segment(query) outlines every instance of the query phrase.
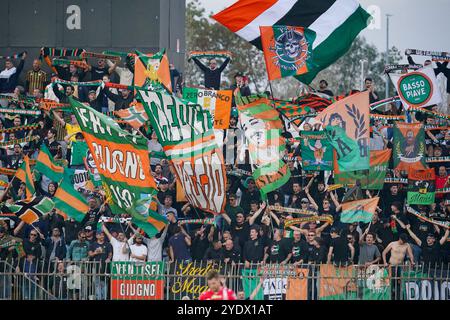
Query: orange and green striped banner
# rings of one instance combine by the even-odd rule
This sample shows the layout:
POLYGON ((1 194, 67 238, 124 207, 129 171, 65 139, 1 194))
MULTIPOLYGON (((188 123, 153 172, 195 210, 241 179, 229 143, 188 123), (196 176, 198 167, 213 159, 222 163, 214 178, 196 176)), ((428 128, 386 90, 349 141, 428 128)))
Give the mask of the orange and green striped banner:
POLYGON ((274 80, 280 78, 291 76, 300 75, 308 73, 311 68, 313 59, 312 54, 312 44, 316 37, 316 33, 314 31, 300 27, 274 25, 272 26, 260 26, 261 41, 265 59, 267 72, 269 80, 274 80))
POLYGON ((60 212, 58 213, 66 218, 70 217, 80 223, 84 218, 89 209, 88 203, 81 193, 74 189, 73 184, 71 184, 68 175, 64 174, 63 178, 60 182, 55 194, 53 200, 55 204, 55 208, 60 212))
POLYGON ((49 151, 45 144, 42 144, 40 151, 36 160, 36 164, 34 169, 47 177, 53 181, 57 182, 61 179, 63 175, 64 169, 63 167, 58 165, 54 162, 53 157, 49 151))

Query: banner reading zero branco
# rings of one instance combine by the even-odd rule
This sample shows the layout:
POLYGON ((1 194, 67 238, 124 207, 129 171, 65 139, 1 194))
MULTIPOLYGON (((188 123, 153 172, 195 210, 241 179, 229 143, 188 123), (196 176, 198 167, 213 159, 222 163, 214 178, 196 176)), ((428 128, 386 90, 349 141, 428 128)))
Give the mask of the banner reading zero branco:
POLYGON ((232 94, 232 90, 212 90, 196 88, 191 88, 187 87, 183 89, 183 98, 195 104, 201 105, 204 109, 209 111, 211 115, 213 121, 213 125, 214 129, 228 129, 229 125, 229 121, 231 112, 232 94))
POLYGON ((416 71, 404 74, 389 74, 392 81, 397 91, 405 109, 409 109, 410 106, 420 107, 424 107, 439 104, 442 102, 442 98, 433 68, 429 67, 425 67, 416 71))

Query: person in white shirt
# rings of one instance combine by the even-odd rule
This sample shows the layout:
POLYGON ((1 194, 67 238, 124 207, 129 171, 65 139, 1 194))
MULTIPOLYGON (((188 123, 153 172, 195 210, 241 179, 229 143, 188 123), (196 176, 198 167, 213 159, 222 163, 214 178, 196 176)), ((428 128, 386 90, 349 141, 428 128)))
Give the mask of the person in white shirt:
POLYGON ((142 263, 146 261, 147 257, 147 252, 148 252, 147 248, 143 243, 143 237, 140 233, 136 233, 127 241, 130 245, 130 261, 136 262, 140 262, 142 263), (132 244, 133 240, 134 238, 134 243, 132 244))
POLYGON ((113 247, 113 254, 112 261, 129 261, 130 259, 129 255, 130 251, 129 245, 127 244, 127 240, 125 234, 123 233, 118 233, 117 238, 113 237, 109 231, 103 223, 102 225, 102 229, 108 238, 112 247, 113 247))
MULTIPOLYGON (((149 238, 144 237, 143 240, 144 243, 147 247, 147 261, 149 262, 153 262, 162 261, 163 259, 162 255, 163 251, 163 244, 166 237, 167 231, 168 229, 166 225, 163 230, 162 230, 157 234, 153 237, 149 238)), ((131 222, 128 223, 130 224, 128 224, 135 234, 139 232, 135 229, 134 229, 131 222)))

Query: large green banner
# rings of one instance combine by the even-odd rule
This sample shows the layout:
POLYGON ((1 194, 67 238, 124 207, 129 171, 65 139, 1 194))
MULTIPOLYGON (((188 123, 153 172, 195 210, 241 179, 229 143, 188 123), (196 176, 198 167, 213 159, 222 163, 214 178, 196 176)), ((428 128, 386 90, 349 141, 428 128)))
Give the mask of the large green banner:
POLYGON ((318 171, 333 170, 333 156, 332 147, 329 141, 327 136, 324 131, 300 131, 301 144, 302 166, 304 171, 318 171))
POLYGON ((225 195, 226 175, 222 153, 216 143, 210 114, 200 106, 191 104, 167 93, 142 90, 137 90, 138 100, 142 103, 166 155, 171 162, 188 201, 195 207, 214 214, 224 213, 225 201, 225 195))
POLYGON ((140 199, 149 197, 156 192, 157 187, 150 171, 150 163, 148 153, 147 139, 138 135, 133 135, 123 129, 111 118, 69 97, 70 103, 80 126, 104 186, 112 201, 110 203, 112 212, 116 214, 122 214, 124 211, 132 206, 134 202, 140 199))

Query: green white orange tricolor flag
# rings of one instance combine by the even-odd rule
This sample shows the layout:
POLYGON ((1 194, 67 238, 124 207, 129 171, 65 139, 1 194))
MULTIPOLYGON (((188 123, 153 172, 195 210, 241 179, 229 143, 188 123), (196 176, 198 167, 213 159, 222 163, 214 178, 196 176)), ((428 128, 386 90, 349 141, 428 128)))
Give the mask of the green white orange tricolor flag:
POLYGON ((81 222, 84 218, 89 209, 88 203, 81 193, 76 190, 72 184, 69 179, 69 172, 65 172, 63 179, 59 183, 59 185, 53 198, 55 204, 55 208, 60 211, 59 213, 66 218, 68 217, 72 218, 78 222, 81 222))
POLYGON ((35 170, 44 175, 53 181, 58 182, 62 178, 64 170, 62 166, 57 165, 54 161, 52 155, 48 149, 45 144, 42 144, 40 151, 36 160, 35 170))

